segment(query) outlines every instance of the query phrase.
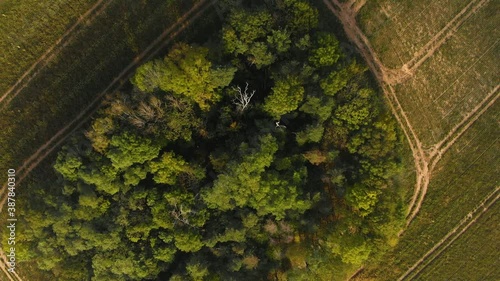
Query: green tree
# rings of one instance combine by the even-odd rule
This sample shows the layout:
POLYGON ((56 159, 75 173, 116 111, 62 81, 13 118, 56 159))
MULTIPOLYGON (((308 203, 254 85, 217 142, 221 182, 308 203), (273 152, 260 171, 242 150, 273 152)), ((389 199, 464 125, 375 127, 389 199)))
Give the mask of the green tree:
POLYGON ((309 142, 314 143, 320 142, 323 136, 324 132, 324 127, 320 124, 311 124, 313 125, 307 125, 306 129, 302 131, 301 131, 296 134, 296 140, 299 145, 304 145, 304 144, 309 142))
POLYGON ((175 235, 175 246, 180 250, 184 252, 195 252, 201 249, 204 245, 201 235, 196 231, 194 230, 188 229, 186 230, 181 230, 176 232, 175 235))
POLYGON ((265 168, 270 166, 274 158, 274 153, 279 149, 275 138, 270 135, 259 137, 259 147, 250 149, 246 143, 241 144, 239 153, 242 157, 241 161, 232 161, 227 164, 226 172, 218 176, 214 183, 213 188, 204 190, 203 198, 208 207, 225 211, 240 207, 247 205, 253 191, 259 189, 261 174, 264 172, 265 168))
POLYGON ((179 43, 173 47, 162 62, 154 62, 139 68, 132 80, 132 81, 141 91, 150 92, 158 87, 164 91, 171 92, 176 95, 184 97, 196 103, 204 110, 208 110, 210 104, 216 102, 220 97, 219 90, 230 83, 237 68, 231 67, 212 67, 212 63, 207 59, 208 49, 203 47, 191 46, 183 43, 179 43))
POLYGON ((283 0, 286 7, 288 19, 288 25, 292 30, 296 30, 300 32, 306 32, 316 28, 318 25, 319 20, 318 15, 318 11, 305 1, 297 0, 283 0))
POLYGON ((375 190, 363 185, 359 184, 355 184, 353 187, 349 188, 347 192, 346 199, 347 203, 363 217, 371 213, 374 209, 378 201, 378 197, 380 194, 380 190, 375 190))
POLYGON ((323 122, 327 120, 331 115, 335 105, 334 99, 329 97, 319 97, 308 95, 306 98, 306 100, 299 109, 301 111, 312 115, 317 117, 319 122, 323 122))
POLYGON ((151 171, 154 175, 155 182, 160 183, 172 185, 176 183, 178 176, 183 173, 188 175, 197 180, 201 180, 204 176, 204 170, 200 168, 189 165, 181 156, 177 156, 174 152, 165 152, 160 158, 159 160, 149 162, 149 166, 151 171))
POLYGON ((61 174, 65 178, 70 181, 76 181, 78 178, 78 170, 82 164, 82 159, 73 153, 67 151, 68 147, 65 147, 62 153, 59 153, 57 159, 56 163, 54 166, 55 170, 61 174))
POLYGON ((359 130, 362 126, 366 126, 372 117, 375 113, 371 101, 376 92, 370 89, 361 89, 353 99, 349 102, 343 105, 338 107, 335 111, 335 118, 334 123, 339 124, 344 124, 350 131, 359 130))
POLYGON ((333 34, 329 33, 319 33, 315 41, 315 44, 310 52, 309 60, 315 67, 319 67, 334 66, 337 62, 341 56, 341 52, 338 39, 333 34))
POLYGON ((278 53, 283 53, 288 51, 291 45, 291 33, 286 30, 272 30, 270 35, 267 37, 267 41, 269 45, 273 47, 278 53))
POLYGON ((136 72, 132 78, 131 83, 144 93, 151 93, 158 89, 164 78, 166 74, 166 65, 164 61, 158 60, 153 60, 155 61, 150 61, 143 64, 137 68, 136 72))
POLYGON ((266 112, 275 119, 279 120, 281 116, 285 114, 296 110, 303 99, 305 91, 301 81, 297 77, 293 76, 288 76, 290 77, 276 81, 272 89, 272 93, 268 96, 265 99, 263 107, 266 112))
POLYGON ((124 169, 129 167, 136 163, 141 164, 154 158, 157 156, 160 150, 160 146, 154 143, 149 139, 131 133, 125 132, 120 135, 113 136, 110 143, 110 148, 106 155, 110 160, 113 166, 118 169, 124 169))

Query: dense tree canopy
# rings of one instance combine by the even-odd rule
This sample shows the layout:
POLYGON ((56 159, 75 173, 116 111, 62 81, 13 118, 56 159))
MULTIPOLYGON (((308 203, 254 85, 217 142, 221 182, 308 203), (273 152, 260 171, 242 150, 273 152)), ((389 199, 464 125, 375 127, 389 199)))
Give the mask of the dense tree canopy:
POLYGON ((164 58, 148 62, 139 67, 131 80, 132 89, 112 94, 84 134, 77 135, 60 151, 54 166, 60 180, 43 188, 33 188, 39 196, 29 202, 23 218, 29 227, 20 239, 31 250, 21 258, 36 261, 40 268, 50 271, 61 280, 335 280, 378 254, 395 241, 403 216, 401 195, 393 180, 399 169, 400 135, 377 90, 372 87, 364 65, 345 59, 334 34, 320 28, 317 10, 305 0, 258 1, 230 9, 218 42, 204 45, 176 43, 164 58), (242 111, 234 96, 237 86, 246 97, 249 106, 242 111), (242 91, 241 86, 246 84, 250 91, 242 91))

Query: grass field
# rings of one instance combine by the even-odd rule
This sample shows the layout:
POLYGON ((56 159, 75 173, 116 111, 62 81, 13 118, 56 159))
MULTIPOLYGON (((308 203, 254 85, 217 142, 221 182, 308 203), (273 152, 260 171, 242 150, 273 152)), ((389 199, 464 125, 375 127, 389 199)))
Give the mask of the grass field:
MULTIPOLYGON (((368 63, 382 86, 390 104, 410 143, 417 173, 414 195, 409 203, 408 227, 404 231, 399 244, 379 261, 374 261, 352 278, 356 280, 423 280, 418 275, 421 270, 442 262, 440 253, 447 250, 455 241, 461 241, 461 235, 468 235, 479 239, 473 228, 485 205, 489 206, 497 201, 499 188, 497 169, 500 157, 498 115, 500 111, 498 103, 499 77, 496 62, 499 55, 497 26, 500 22, 496 12, 499 8, 499 2, 484 0, 458 1, 375 1, 354 0, 343 4, 338 0, 324 0, 325 4, 341 21, 348 36, 368 63)), ((490 273, 471 271, 468 280, 485 280, 490 273)), ((444 274, 443 279, 454 280, 444 274)), ((496 259, 488 261, 495 263, 498 259, 498 254, 496 259)))
POLYGON ((393 1, 389 0, 371 1, 352 1, 365 3, 356 18, 367 43, 375 62, 379 59, 383 70, 394 72, 404 78, 399 80, 387 79, 379 82, 391 84, 399 103, 403 122, 408 131, 414 132, 413 142, 415 151, 423 151, 418 170, 430 181, 417 184, 416 192, 420 192, 423 203, 416 208, 417 214, 404 232, 398 245, 381 260, 369 265, 352 279, 357 280, 442 280, 498 280, 498 273, 498 234, 487 234, 490 220, 498 228, 498 218, 494 218, 498 211, 496 202, 500 178, 497 167, 500 163, 499 122, 500 106, 497 102, 500 80, 497 64, 500 54, 498 26, 500 22, 497 12, 500 8, 499 1, 478 0, 462 1, 393 1), (482 215, 481 210, 486 203, 494 205, 482 215), (466 264, 465 260, 458 261, 461 257, 472 257, 476 259, 466 264), (496 245, 497 249, 484 249, 484 245, 496 245))
POLYGON ((413 124, 426 148, 439 141, 477 105, 496 88, 500 79, 500 74, 497 70, 497 59, 500 55, 500 31, 497 27, 500 22, 495 19, 495 10, 500 9, 500 2, 492 1, 469 18, 446 43, 439 48, 431 57, 417 69, 414 77, 402 84, 396 86, 396 92, 403 107, 411 119, 420 121, 413 124))
POLYGON ((387 67, 398 68, 411 59, 416 52, 432 39, 433 35, 442 28, 460 11, 467 5, 468 1, 458 0, 450 0, 434 1, 430 0, 410 1, 380 0, 367 1, 366 5, 362 8, 358 16, 358 21, 367 36, 383 62, 387 67))
POLYGON ((483 280, 500 280, 500 269, 497 264, 500 247, 500 218, 498 215, 500 212, 500 204, 497 202, 494 206, 481 217, 474 226, 473 226, 442 253, 437 261, 423 269, 417 277, 417 279, 442 281, 449 280, 477 280, 477 276, 481 276, 483 280), (485 241, 490 241, 490 243, 485 243, 485 241))
POLYGON ((2 70, 0 82, 0 93, 3 93, 45 52, 82 16, 99 0, 42 1, 34 0, 25 0, 21 1, 13 0, 0 1, 0 36, 3 40, 0 40, 0 63, 2 66, 2 70))

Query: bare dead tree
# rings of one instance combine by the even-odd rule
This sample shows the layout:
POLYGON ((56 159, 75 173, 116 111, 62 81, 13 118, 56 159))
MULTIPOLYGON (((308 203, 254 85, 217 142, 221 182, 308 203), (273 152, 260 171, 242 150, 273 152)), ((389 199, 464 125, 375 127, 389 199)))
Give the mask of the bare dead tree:
POLYGON ((178 222, 183 223, 181 224, 192 226, 189 221, 189 216, 192 214, 196 214, 197 212, 190 209, 186 210, 183 209, 183 205, 181 203, 179 207, 177 204, 174 204, 174 211, 173 209, 170 213, 171 215, 174 219, 175 220, 174 223, 175 224, 178 222))
POLYGON ((244 111, 249 105, 252 98, 255 93, 255 90, 250 93, 248 91, 248 87, 249 85, 247 81, 244 91, 242 91, 241 87, 237 86, 236 88, 232 88, 238 93, 235 94, 235 98, 233 99, 233 103, 237 106, 238 110, 240 113, 244 111))

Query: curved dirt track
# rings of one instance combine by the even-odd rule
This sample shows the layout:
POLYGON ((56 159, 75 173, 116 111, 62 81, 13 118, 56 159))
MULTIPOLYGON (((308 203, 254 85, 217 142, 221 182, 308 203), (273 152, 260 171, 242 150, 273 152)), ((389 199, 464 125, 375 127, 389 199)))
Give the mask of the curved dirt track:
MULTIPOLYGON (((400 70, 387 69, 379 60, 369 42, 357 25, 355 17, 360 8, 353 8, 356 4, 355 0, 343 4, 336 0, 324 0, 325 4, 340 20, 349 39, 355 44, 382 87, 393 113, 404 132, 413 154, 417 177, 415 188, 408 210, 407 227, 418 213, 424 200, 431 177, 432 172, 442 157, 448 150, 487 109, 493 105, 498 98, 499 84, 461 120, 442 140, 438 142, 429 150, 424 150, 403 109, 399 102, 392 86, 413 76, 414 71, 451 37, 462 24, 469 17, 487 4, 490 0, 483 0, 476 4, 479 0, 474 0, 470 3, 458 14, 416 54, 412 60, 404 65, 400 70)), ((490 194, 454 228, 438 242, 421 258, 401 276, 399 280, 403 280, 411 274, 414 278, 428 264, 465 232, 493 204, 500 198, 500 187, 490 194), (493 201, 485 203, 494 197, 493 201)), ((361 268, 351 278, 355 277, 363 269, 361 268)))
POLYGON ((2 110, 9 104, 12 99, 16 97, 37 74, 42 69, 59 54, 62 49, 70 43, 78 32, 83 22, 90 22, 103 12, 106 8, 113 0, 110 0, 103 4, 104 0, 99 0, 87 11, 82 15, 79 18, 44 54, 17 80, 15 84, 4 93, 0 98, 0 105, 2 110))
MULTIPOLYGON (((409 218, 406 223, 409 224, 414 215, 419 211, 414 208, 418 198, 426 189, 430 179, 430 173, 428 167, 428 159, 420 141, 397 97, 391 85, 396 78, 388 74, 387 70, 376 55, 368 40, 357 25, 355 17, 356 13, 350 8, 349 3, 343 4, 336 0, 322 0, 325 4, 337 17, 341 22, 348 38, 354 43, 381 85, 388 102, 393 113, 404 133, 410 146, 414 160, 417 179, 414 190, 414 194, 411 200, 408 212, 409 218)), ((399 76, 397 79, 403 78, 399 76)))
MULTIPOLYGON (((163 31, 161 35, 156 39, 140 54, 100 93, 89 105, 80 112, 80 114, 67 125, 56 133, 53 137, 44 144, 16 170, 19 179, 15 182, 18 186, 29 174, 34 169, 55 149, 67 139, 70 135, 84 124, 88 119, 98 108, 100 102, 104 95, 110 91, 115 90, 122 85, 131 77, 136 66, 151 58, 167 45, 181 32, 186 28, 195 20, 204 13, 207 8, 214 4, 217 0, 208 1, 206 0, 201 0, 180 18, 171 26, 163 31)), ((7 186, 6 184, 1 188, 0 195, 4 197, 0 202, 0 211, 1 213, 7 200, 6 192, 7 186)), ((0 248, 0 267, 3 269, 7 267, 5 262, 7 258, 0 248)), ((23 281, 16 273, 8 275, 9 281, 23 281), (14 275, 17 279, 10 280, 14 275)))
POLYGON ((366 1, 362 0, 352 0, 343 4, 338 0, 322 0, 326 5, 337 17, 341 22, 348 37, 356 46, 382 87, 393 113, 404 132, 410 146, 414 160, 416 171, 416 182, 413 195, 410 201, 408 210, 407 225, 409 225, 419 211, 425 197, 432 172, 443 155, 448 149, 497 99, 498 94, 487 105, 483 106, 490 97, 497 92, 498 86, 481 102, 441 141, 436 144, 429 151, 424 149, 404 110, 399 102, 392 85, 397 84, 413 76, 414 70, 420 66, 423 62, 432 56, 434 52, 444 44, 470 16, 486 5, 491 0, 473 0, 464 8, 419 51, 410 62, 404 64, 401 69, 389 69, 385 67, 377 56, 369 41, 358 26, 356 20, 356 14, 366 1))

